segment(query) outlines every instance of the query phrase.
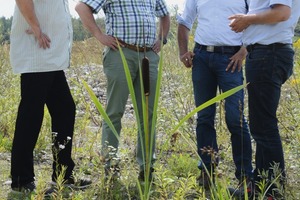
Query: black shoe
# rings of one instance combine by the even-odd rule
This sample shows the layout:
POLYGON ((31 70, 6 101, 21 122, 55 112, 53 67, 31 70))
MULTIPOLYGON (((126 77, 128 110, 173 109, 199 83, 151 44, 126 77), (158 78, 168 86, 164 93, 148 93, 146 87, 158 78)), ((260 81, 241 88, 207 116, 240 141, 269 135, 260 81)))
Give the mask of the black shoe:
POLYGON ((284 194, 283 196, 280 192, 279 192, 273 189, 272 194, 269 193, 265 196, 267 196, 267 200, 285 200, 284 194))
POLYGON ((75 181, 73 178, 69 178, 65 183, 65 185, 69 185, 71 188, 76 189, 84 189, 88 187, 92 184, 92 181, 89 179, 79 179, 75 181))
POLYGON ((36 187, 34 182, 30 182, 24 185, 18 186, 20 187, 13 187, 12 189, 13 193, 28 193, 35 192, 36 187))
MULTIPOLYGON (((76 190, 85 189, 91 185, 92 183, 92 181, 88 179, 77 179, 75 182, 75 179, 71 177, 71 178, 68 179, 63 182, 63 186, 66 187, 76 190)), ((57 184, 56 182, 52 181, 51 184, 52 186, 56 186, 57 184)))
MULTIPOLYGON (((145 174, 145 170, 143 169, 141 169, 139 173, 138 180, 142 182, 144 182, 146 179, 145 174)), ((153 178, 153 172, 155 171, 154 168, 150 167, 149 176, 148 181, 151 182, 153 178)))
POLYGON ((47 189, 46 189, 44 193, 44 197, 51 197, 52 195, 53 194, 54 194, 58 191, 54 188, 56 187, 51 187, 47 189))
POLYGON ((285 200, 285 198, 281 197, 283 196, 279 197, 276 197, 271 195, 267 195, 267 199, 265 200, 285 200))
POLYGON ((248 199, 250 199, 255 195, 255 191, 254 181, 249 179, 245 179, 244 181, 240 181, 237 188, 228 188, 229 194, 236 199, 245 199, 247 193, 248 199))

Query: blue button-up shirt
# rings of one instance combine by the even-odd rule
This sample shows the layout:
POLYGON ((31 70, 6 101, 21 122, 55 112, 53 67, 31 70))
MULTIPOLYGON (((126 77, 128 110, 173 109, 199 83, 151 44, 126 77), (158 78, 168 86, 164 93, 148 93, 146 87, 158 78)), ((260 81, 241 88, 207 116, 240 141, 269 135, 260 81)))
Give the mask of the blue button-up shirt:
POLYGON ((268 45, 274 43, 285 43, 292 44, 292 39, 294 35, 294 31, 295 27, 300 15, 300 0, 251 0, 249 8, 249 14, 253 14, 262 12, 270 9, 272 5, 276 4, 280 4, 285 5, 291 8, 292 12, 290 17, 288 20, 274 24, 252 24, 244 31, 243 42, 246 45, 254 44, 256 43, 268 45))
POLYGON ((197 27, 195 33, 195 41, 200 44, 206 45, 221 46, 237 46, 242 45, 242 33, 237 33, 233 32, 229 26, 230 22, 228 18, 230 16, 239 13, 247 14, 246 4, 244 0, 187 0, 184 7, 183 12, 177 16, 178 23, 185 26, 191 30, 194 23, 197 18, 197 27))
POLYGON ((147 47, 152 47, 155 42, 156 38, 156 17, 162 17, 168 15, 168 12, 166 4, 164 0, 98 0, 82 0, 80 1, 86 4, 92 8, 93 13, 98 13, 102 8, 104 12, 105 16, 106 32, 107 34, 118 38, 129 44, 144 46, 144 35, 145 37, 145 43, 147 47))

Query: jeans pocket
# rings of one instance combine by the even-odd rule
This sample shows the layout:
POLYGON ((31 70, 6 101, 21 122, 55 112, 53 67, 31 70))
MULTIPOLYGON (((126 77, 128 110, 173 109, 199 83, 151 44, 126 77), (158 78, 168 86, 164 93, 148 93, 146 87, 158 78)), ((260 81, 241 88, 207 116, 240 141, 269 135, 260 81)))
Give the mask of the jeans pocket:
POLYGON ((110 50, 110 48, 106 46, 103 51, 102 56, 103 54, 103 63, 104 63, 106 56, 110 50))
POLYGON ((257 50, 252 52, 251 52, 247 55, 246 64, 245 71, 246 69, 246 81, 251 83, 256 82, 272 81, 272 70, 274 63, 273 55, 269 55, 265 50, 257 50))

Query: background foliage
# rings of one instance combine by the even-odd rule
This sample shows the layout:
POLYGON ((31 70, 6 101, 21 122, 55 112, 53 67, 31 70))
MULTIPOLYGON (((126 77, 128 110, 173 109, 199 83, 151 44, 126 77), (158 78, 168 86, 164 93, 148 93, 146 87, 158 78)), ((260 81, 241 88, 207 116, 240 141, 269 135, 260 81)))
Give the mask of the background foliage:
MULTIPOLYGON (((80 19, 78 18, 74 18, 73 16, 72 20, 73 28, 74 34, 73 32, 74 41, 83 41, 83 40, 91 37, 91 35, 82 25, 82 23, 80 19)), ((12 21, 12 17, 8 18, 2 17, 0 19, 0 44, 7 43, 9 43, 9 37, 11 26, 12 21)), ((97 18, 96 21, 99 26, 103 28, 105 27, 105 25, 104 18, 97 18)), ((298 22, 298 23, 295 30, 295 34, 296 36, 300 36, 300 22, 298 22)), ((176 8, 173 8, 172 13, 176 13, 176 8)), ((175 20, 174 14, 172 18, 173 18, 174 22, 175 20)))

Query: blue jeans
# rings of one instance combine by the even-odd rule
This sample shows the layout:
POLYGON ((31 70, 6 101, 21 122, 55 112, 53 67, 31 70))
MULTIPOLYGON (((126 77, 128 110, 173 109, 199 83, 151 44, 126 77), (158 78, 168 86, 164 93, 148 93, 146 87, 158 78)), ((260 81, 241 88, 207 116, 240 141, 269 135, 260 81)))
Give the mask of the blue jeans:
MULTIPOLYGON (((243 71, 231 73, 230 71, 226 72, 225 70, 230 61, 230 58, 234 53, 227 54, 223 53, 212 53, 195 47, 194 51, 195 55, 193 59, 192 78, 193 82, 195 103, 197 107, 216 96, 217 88, 224 92, 243 84, 243 71)), ((244 91, 242 90, 225 99, 225 118, 227 126, 231 134, 232 150, 233 158, 236 168, 235 174, 237 179, 241 179, 245 176, 252 177, 252 166, 251 164, 252 152, 250 135, 248 125, 243 114, 244 104, 244 91)), ((202 149, 211 149, 217 153, 218 151, 217 139, 215 125, 216 105, 214 104, 198 112, 197 117, 197 126, 196 128, 198 153, 201 158, 201 163, 199 167, 201 169, 204 164, 209 169, 213 165, 218 165, 218 158, 214 159, 210 153, 202 149)))
POLYGON ((289 78, 292 73, 294 52, 290 44, 278 49, 261 46, 253 49, 248 55, 246 61, 246 78, 249 83, 248 87, 249 99, 249 120, 251 133, 257 144, 256 147, 255 164, 256 169, 254 171, 255 179, 259 180, 258 172, 269 170, 269 179, 273 175, 273 171, 269 169, 274 163, 278 163, 280 168, 285 176, 284 170, 285 170, 284 158, 282 144, 278 128, 278 122, 276 114, 281 92, 281 85, 289 78))

